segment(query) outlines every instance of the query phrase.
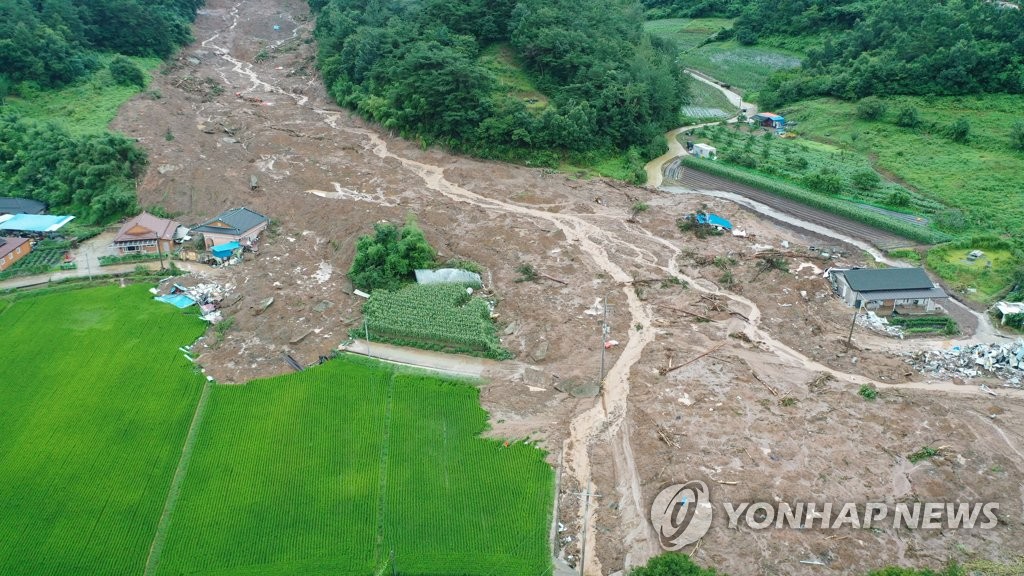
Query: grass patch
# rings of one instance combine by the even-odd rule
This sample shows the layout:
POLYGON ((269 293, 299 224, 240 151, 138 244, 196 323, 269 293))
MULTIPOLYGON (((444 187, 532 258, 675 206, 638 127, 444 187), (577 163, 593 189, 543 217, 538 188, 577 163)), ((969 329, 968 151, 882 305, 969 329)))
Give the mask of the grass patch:
MULTIPOLYGON (((711 109, 718 108, 727 114, 719 118, 730 117, 738 113, 739 109, 731 104, 726 96, 719 90, 703 82, 696 80, 692 80, 689 84, 691 99, 684 107, 684 116, 686 113, 687 108, 709 108, 711 109)), ((692 116, 696 122, 712 120, 716 118, 692 116)))
POLYGON ((202 335, 205 325, 193 315, 182 315, 175 307, 153 302, 145 284, 122 288, 114 286, 39 295, 19 294, 0 315, 6 337, 4 361, 0 363, 0 438, 0 504, 6 515, 0 526, 0 574, 141 574, 204 379, 176 348, 202 335))
POLYGON ((929 459, 939 454, 939 450, 926 446, 919 450, 908 455, 908 458, 911 463, 917 463, 924 460, 929 459))
MULTIPOLYGON (((58 90, 42 90, 24 94, 19 97, 9 97, 5 108, 21 117, 57 123, 74 135, 100 133, 106 132, 121 105, 143 89, 136 86, 122 86, 115 83, 106 67, 115 55, 111 54, 99 54, 99 59, 103 66, 74 84, 58 90)), ((150 73, 160 66, 161 60, 154 58, 129 57, 129 59, 145 72, 150 73)))
POLYGON ((955 335, 960 333, 957 322, 951 317, 943 315, 900 316, 893 315, 888 318, 889 323, 895 326, 899 326, 903 328, 905 333, 916 334, 932 334, 955 335))
POLYGON ((646 31, 663 38, 674 40, 681 50, 689 50, 695 48, 723 29, 731 29, 735 19, 715 18, 671 18, 645 22, 644 27, 646 31))
POLYGON ((991 301, 1001 296, 1012 281, 1015 269, 1020 265, 1021 260, 1009 242, 997 238, 987 237, 963 238, 950 244, 934 248, 928 252, 926 261, 929 268, 948 281, 953 290, 965 294, 968 298, 981 302, 991 301), (984 251, 984 255, 973 261, 968 260, 967 255, 975 249, 984 251))
POLYGON ((892 258, 900 259, 916 265, 921 264, 921 255, 916 250, 908 248, 901 248, 888 251, 887 255, 892 258))
POLYGON ((249 383, 245 386, 216 386, 211 392, 205 420, 170 528, 158 574, 311 574, 366 575, 380 573, 392 551, 398 574, 492 574, 534 576, 550 570, 548 542, 554 476, 541 451, 523 442, 506 443, 478 436, 488 425, 476 386, 397 371, 382 365, 343 357, 303 372, 249 383))
POLYGON ((540 112, 549 105, 549 98, 537 89, 531 77, 523 68, 510 45, 506 43, 498 43, 489 46, 480 53, 479 62, 489 70, 495 77, 504 93, 513 98, 522 101, 528 110, 540 112))

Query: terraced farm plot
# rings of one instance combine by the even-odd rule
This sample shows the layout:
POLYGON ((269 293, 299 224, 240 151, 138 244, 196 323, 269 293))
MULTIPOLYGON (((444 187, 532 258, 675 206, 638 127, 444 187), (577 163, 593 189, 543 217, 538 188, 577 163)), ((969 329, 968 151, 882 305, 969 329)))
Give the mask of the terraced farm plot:
MULTIPOLYGON (((480 298, 469 295, 465 286, 453 284, 422 285, 414 284, 396 291, 375 290, 363 308, 371 340, 438 350, 504 359, 511 356, 501 345, 486 302, 480 298)), ((362 330, 354 329, 353 334, 363 336, 362 330)))
POLYGON ((369 575, 381 568, 392 554, 399 574, 536 576, 551 568, 547 541, 554 476, 539 450, 521 443, 509 444, 477 437, 487 424, 475 387, 432 377, 393 373, 389 368, 345 357, 301 373, 257 381, 241 387, 215 386, 182 493, 174 513, 156 574, 300 574, 369 575))
POLYGON ((176 348, 195 340, 206 327, 198 318, 185 316, 172 307, 153 302, 144 285, 124 288, 108 287, 29 297, 17 301, 0 312, 4 341, 0 371, 0 508, 0 575, 89 574, 141 574, 204 380, 176 348))

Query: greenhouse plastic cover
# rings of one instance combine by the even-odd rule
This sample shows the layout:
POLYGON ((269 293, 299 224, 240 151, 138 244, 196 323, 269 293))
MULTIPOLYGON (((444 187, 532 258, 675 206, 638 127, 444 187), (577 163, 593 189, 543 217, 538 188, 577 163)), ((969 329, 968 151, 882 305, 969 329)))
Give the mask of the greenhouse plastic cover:
POLYGON ((445 268, 434 270, 415 270, 416 281, 420 284, 440 284, 444 283, 473 284, 478 286, 482 284, 480 275, 466 270, 450 268, 445 268))

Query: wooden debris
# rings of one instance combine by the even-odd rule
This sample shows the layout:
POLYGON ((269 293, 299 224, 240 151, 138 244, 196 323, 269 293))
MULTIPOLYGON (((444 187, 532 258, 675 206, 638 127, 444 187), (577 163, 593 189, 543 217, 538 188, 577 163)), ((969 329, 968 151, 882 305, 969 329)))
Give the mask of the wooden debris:
POLYGON ((712 477, 710 477, 710 479, 719 484, 728 485, 736 485, 739 483, 736 481, 725 481, 712 477))
POLYGON ((543 273, 537 273, 538 276, 559 283, 563 285, 568 285, 568 282, 548 275, 543 273))
POLYGON ((778 397, 779 395, 778 391, 769 385, 760 378, 756 373, 751 370, 751 374, 754 379, 760 383, 774 396, 778 397))
POLYGON ((706 322, 713 322, 713 320, 707 317, 684 309, 671 306, 664 304, 655 304, 656 306, 679 312, 699 319, 706 322))
POLYGON ((718 350, 724 346, 727 342, 722 342, 688 361, 676 366, 670 366, 659 371, 662 376, 673 371, 688 365, 718 350))

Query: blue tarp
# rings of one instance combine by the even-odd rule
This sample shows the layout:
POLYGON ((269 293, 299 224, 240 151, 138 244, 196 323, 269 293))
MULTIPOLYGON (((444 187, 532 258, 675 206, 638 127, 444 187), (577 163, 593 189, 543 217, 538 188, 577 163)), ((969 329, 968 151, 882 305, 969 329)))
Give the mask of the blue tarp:
POLYGON ((40 215, 30 214, 18 214, 0 217, 0 230, 24 232, 53 232, 58 230, 69 222, 75 218, 73 216, 40 215))
POLYGON ((233 252, 241 247, 237 241, 233 241, 228 243, 211 247, 211 253, 218 258, 227 258, 231 256, 233 252))
POLYGON ((726 230, 731 230, 733 227, 729 221, 715 214, 706 214, 698 213, 696 216, 696 221, 700 224, 707 224, 720 227, 726 230))
POLYGON ((173 294, 171 295, 161 296, 155 297, 155 300, 168 303, 180 308, 186 308, 195 304, 194 300, 188 296, 183 294, 173 294))

